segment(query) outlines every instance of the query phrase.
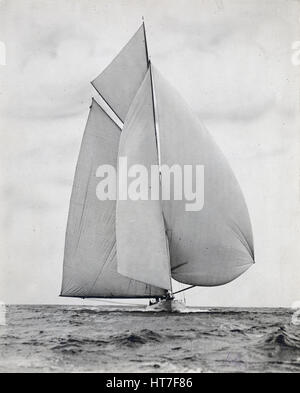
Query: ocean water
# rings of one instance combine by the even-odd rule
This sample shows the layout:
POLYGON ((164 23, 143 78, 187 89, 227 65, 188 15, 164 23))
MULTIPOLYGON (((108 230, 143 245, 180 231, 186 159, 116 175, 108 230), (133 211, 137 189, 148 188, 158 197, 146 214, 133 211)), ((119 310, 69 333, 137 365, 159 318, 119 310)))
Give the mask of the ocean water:
POLYGON ((288 309, 211 309, 207 313, 193 308, 190 313, 175 314, 143 312, 143 308, 102 306, 38 306, 15 305, 7 307, 6 326, 0 326, 0 372, 7 372, 300 372, 300 326, 292 322, 293 311, 288 309))

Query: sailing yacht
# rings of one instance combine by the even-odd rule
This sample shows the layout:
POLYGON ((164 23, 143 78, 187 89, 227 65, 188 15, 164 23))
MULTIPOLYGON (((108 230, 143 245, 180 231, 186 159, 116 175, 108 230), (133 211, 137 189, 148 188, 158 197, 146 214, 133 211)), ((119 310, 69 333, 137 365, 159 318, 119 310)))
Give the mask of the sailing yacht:
POLYGON ((239 185, 226 159, 207 130, 179 94, 169 83, 149 59, 144 22, 127 44, 98 77, 92 83, 99 97, 97 101, 93 98, 81 146, 72 191, 66 235, 61 296, 87 298, 141 298, 156 299, 149 308, 171 311, 178 310, 178 303, 175 299, 176 292, 172 289, 172 280, 186 285, 186 289, 197 286, 218 286, 231 282, 247 270, 254 262, 252 231, 247 207, 239 185), (118 157, 126 157, 129 165, 140 164, 149 169, 153 165, 203 165, 205 169, 204 206, 200 211, 185 211, 185 200, 123 200, 118 197, 114 200, 99 200, 96 195, 96 188, 99 180, 96 175, 98 166, 109 164, 118 170, 118 157), (96 101, 105 102, 105 107, 96 101))

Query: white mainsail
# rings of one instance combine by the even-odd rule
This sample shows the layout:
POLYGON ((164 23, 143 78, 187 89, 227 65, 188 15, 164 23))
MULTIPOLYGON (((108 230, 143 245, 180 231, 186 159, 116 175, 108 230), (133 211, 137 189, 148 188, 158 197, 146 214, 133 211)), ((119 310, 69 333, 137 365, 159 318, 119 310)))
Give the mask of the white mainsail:
POLYGON ((100 201, 96 195, 96 188, 99 180, 96 176, 97 169, 100 165, 107 164, 116 167, 120 134, 120 130, 95 101, 93 101, 82 142, 72 192, 66 237, 62 288, 61 295, 76 297, 121 297, 131 298, 161 296, 165 294, 164 290, 124 277, 117 272, 116 244, 115 229, 115 218, 116 202, 110 200, 100 201))
POLYGON ((254 262, 252 232, 247 208, 239 185, 225 158, 205 128, 191 111, 175 89, 170 86, 157 70, 153 67, 153 76, 157 107, 156 117, 159 125, 161 164, 166 164, 170 167, 175 164, 182 165, 203 165, 205 173, 205 184, 204 207, 201 211, 190 212, 185 210, 185 200, 177 200, 163 201, 162 207, 169 237, 171 266, 172 277, 178 281, 186 284, 204 286, 213 286, 225 284, 235 279, 249 268, 254 262))
POLYGON ((148 59, 145 35, 144 30, 144 25, 142 25, 128 43, 106 68, 92 83, 101 96, 109 105, 123 122, 124 121, 129 108, 143 80, 147 70, 148 64, 148 59))
MULTIPOLYGON (((116 221, 118 271, 123 275, 165 289, 170 289, 170 268, 169 253, 160 200, 154 200, 150 198, 151 186, 147 185, 147 200, 133 200, 129 198, 123 200, 119 198, 117 202, 116 221)), ((119 158, 126 157, 128 168, 132 168, 135 165, 141 165, 147 169, 148 181, 150 181, 151 166, 156 165, 158 169, 158 153, 156 144, 151 77, 149 69, 144 80, 131 106, 125 121, 120 140, 119 153, 119 158)), ((159 174, 157 170, 157 183, 159 183, 159 174)))

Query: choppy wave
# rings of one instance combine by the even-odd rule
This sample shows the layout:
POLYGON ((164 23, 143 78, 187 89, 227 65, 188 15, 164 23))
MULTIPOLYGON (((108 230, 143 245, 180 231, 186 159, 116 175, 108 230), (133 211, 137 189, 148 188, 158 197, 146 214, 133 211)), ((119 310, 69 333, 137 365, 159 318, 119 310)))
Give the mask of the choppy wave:
POLYGON ((300 328, 292 323, 292 311, 287 309, 210 309, 208 313, 196 308, 186 313, 175 314, 144 312, 144 307, 110 306, 9 306, 7 314, 7 326, 0 326, 0 371, 51 371, 72 371, 91 372, 100 371, 178 372, 267 371, 300 371, 300 328))
POLYGON ((123 334, 115 336, 110 337, 111 340, 118 345, 132 346, 146 344, 154 342, 159 342, 162 340, 162 336, 160 334, 148 329, 143 329, 137 332, 130 332, 123 334))
POLYGON ((299 329, 295 329, 291 326, 287 325, 277 329, 273 332, 268 334, 259 344, 266 347, 264 348, 275 348, 277 347, 293 349, 297 350, 300 349, 300 333, 299 329))

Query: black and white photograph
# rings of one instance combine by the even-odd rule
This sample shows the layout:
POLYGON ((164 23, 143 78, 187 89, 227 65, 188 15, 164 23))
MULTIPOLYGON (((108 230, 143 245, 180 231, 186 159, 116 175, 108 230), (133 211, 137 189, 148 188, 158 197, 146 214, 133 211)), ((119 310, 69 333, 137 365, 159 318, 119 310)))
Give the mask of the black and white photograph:
POLYGON ((0 373, 100 373, 100 389, 138 390, 169 389, 188 390, 197 387, 197 373, 300 373, 300 0, 0 0, 0 191, 1 197, 0 246, 0 373))

